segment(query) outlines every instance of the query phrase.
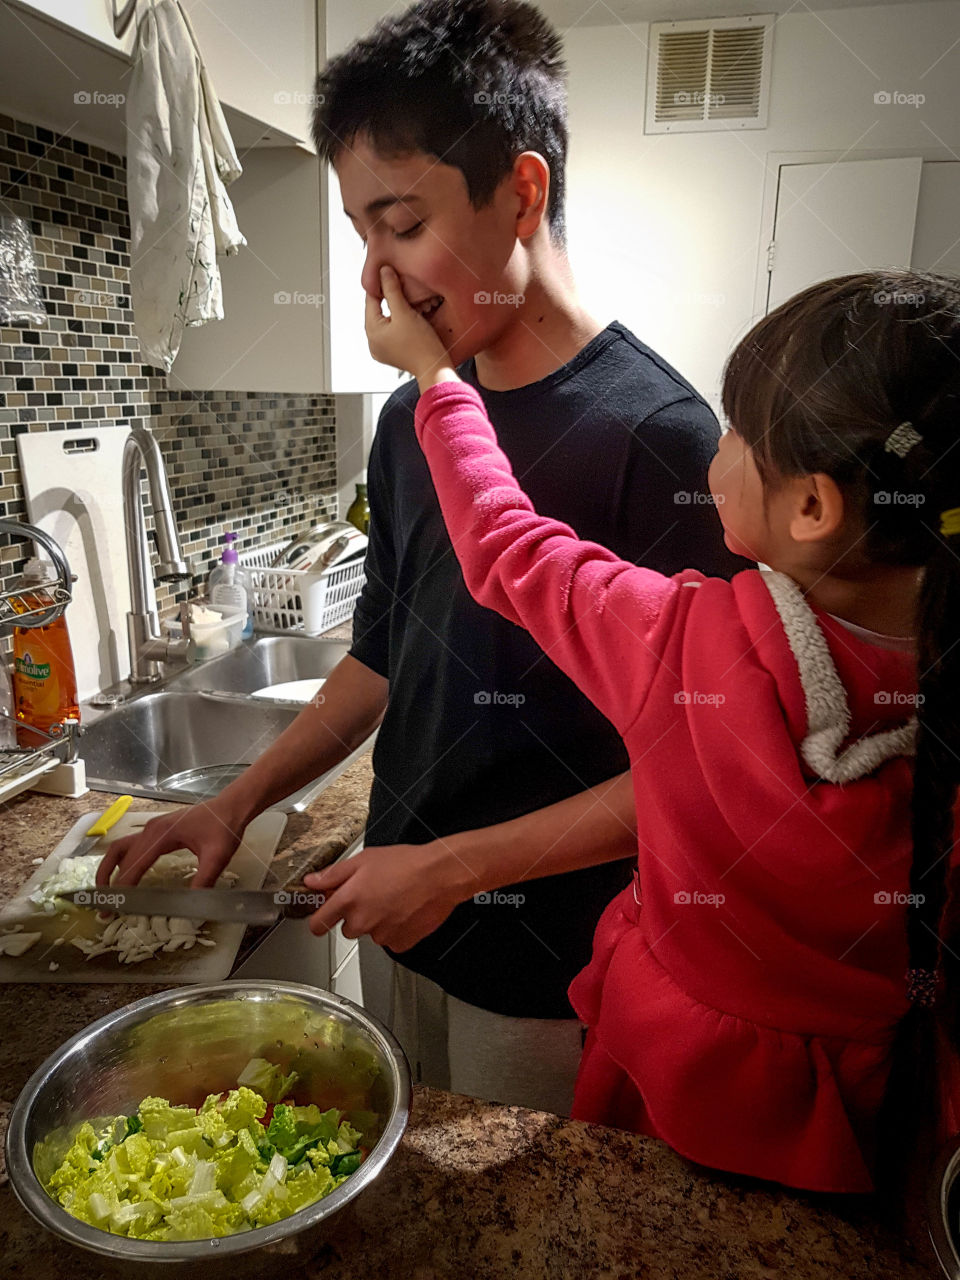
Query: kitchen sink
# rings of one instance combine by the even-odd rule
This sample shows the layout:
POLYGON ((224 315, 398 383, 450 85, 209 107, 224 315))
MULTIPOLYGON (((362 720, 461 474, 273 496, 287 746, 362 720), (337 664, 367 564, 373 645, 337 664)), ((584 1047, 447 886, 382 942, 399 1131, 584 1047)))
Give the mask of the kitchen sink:
MULTIPOLYGON (((80 754, 85 763, 88 784, 92 789, 189 803, 213 795, 238 776, 274 741, 299 713, 299 706, 262 699, 251 699, 242 695, 186 691, 180 686, 143 694, 88 723, 81 738, 80 754)), ((301 811, 361 754, 370 747, 369 739, 338 765, 274 807, 301 811)))
POLYGON ((325 678, 350 649, 347 642, 286 635, 258 637, 241 645, 227 653, 174 675, 165 686, 172 690, 212 690, 242 693, 250 693, 277 684, 307 679, 325 678))
MULTIPOLYGON (((85 715, 79 753, 85 763, 88 785, 93 789, 190 803, 216 794, 250 765, 299 714, 300 706, 289 701, 248 696, 259 690, 292 681, 325 678, 349 650, 347 642, 300 636, 259 636, 210 661, 173 672, 161 686, 123 686, 120 705, 102 714, 93 707, 85 715)), ((275 807, 302 811, 372 744, 372 737, 339 764, 275 807)))

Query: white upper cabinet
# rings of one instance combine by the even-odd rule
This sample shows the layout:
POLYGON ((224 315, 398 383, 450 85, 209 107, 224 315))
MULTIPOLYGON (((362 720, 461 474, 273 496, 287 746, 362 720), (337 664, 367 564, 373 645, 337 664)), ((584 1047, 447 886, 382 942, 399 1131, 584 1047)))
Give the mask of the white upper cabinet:
MULTIPOLYGON (((126 0, 4 0, 0 5, 0 111, 47 127, 123 155, 126 150, 124 102, 129 83, 136 24, 135 18, 120 39, 114 33, 113 9, 123 10, 126 0)), ((194 30, 238 152, 254 146, 298 146, 311 150, 308 103, 316 68, 318 0, 283 0, 275 5, 262 0, 180 0, 194 30)))
POLYGON ((223 106, 228 106, 277 131, 285 143, 293 140, 310 148, 310 96, 313 92, 317 63, 317 0, 282 0, 282 4, 261 0, 181 0, 197 39, 214 86, 223 106))
MULTIPOLYGON (((364 297, 360 281, 364 257, 363 245, 345 214, 335 173, 301 148, 250 151, 241 157, 245 172, 228 190, 247 243, 235 256, 220 260, 225 318, 184 332, 181 348, 170 375, 170 386, 198 390, 279 391, 306 393, 389 393, 399 385, 398 372, 371 359, 364 334, 364 297)), ((369 29, 388 9, 387 1, 331 0, 318 27, 313 66, 317 67, 369 29)), ((211 45, 196 31, 204 50, 211 45)), ((309 137, 309 111, 306 107, 306 132, 309 137)), ((308 80, 312 92, 314 74, 308 80)))
POLYGON ((63 28, 74 32, 110 50, 129 55, 133 47, 135 22, 129 25, 123 37, 118 38, 114 32, 114 1, 118 14, 124 10, 125 0, 16 0, 16 7, 46 19, 63 28))
MULTIPOLYGON (((319 163, 309 134, 317 68, 368 30, 391 6, 386 0, 181 0, 219 97, 244 171, 228 190, 247 244, 237 255, 219 259, 226 318, 186 331, 168 385, 195 390, 280 391, 307 393, 390 392, 398 385, 397 372, 371 360, 363 331, 362 244, 344 214, 336 176, 319 163)), ((133 23, 120 40, 114 34, 113 7, 123 8, 124 0, 0 0, 0 111, 126 155, 124 93, 128 88, 134 42, 133 23)))

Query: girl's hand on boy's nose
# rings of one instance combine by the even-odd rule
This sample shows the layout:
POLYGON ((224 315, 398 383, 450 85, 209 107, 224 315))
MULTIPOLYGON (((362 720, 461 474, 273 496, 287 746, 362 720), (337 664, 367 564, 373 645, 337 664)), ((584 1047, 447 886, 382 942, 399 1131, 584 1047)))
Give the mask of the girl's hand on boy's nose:
POLYGON ((371 354, 377 361, 408 371, 420 381, 428 377, 432 378, 441 369, 450 369, 450 362, 445 348, 428 321, 411 307, 404 295, 398 277, 391 267, 383 266, 380 271, 381 287, 390 312, 389 316, 383 316, 380 302, 366 294, 365 329, 371 354))
POLYGON ((322 937, 342 919, 344 938, 352 939, 368 934, 376 944, 404 952, 436 929, 466 895, 458 883, 464 869, 440 840, 424 845, 405 845, 365 848, 354 856, 303 877, 307 887, 325 894, 325 903, 309 917, 310 932, 322 937))

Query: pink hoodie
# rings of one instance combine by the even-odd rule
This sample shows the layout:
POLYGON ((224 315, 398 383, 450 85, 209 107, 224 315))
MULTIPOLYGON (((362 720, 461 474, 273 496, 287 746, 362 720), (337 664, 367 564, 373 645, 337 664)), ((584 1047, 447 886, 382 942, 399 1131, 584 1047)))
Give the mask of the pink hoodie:
POLYGON ((908 892, 915 679, 914 655, 872 645, 806 602, 797 585, 780 573, 745 571, 729 583, 689 570, 670 578, 623 561, 601 546, 579 541, 570 527, 537 515, 514 479, 475 389, 456 381, 430 388, 417 405, 416 426, 468 588, 477 600, 524 627, 620 731, 629 750, 637 810, 639 883, 613 900, 598 925, 592 962, 570 986, 570 1001, 592 1032, 578 1087, 575 1115, 616 1124, 624 1083, 641 1094, 644 1128, 696 1162, 814 1190, 860 1192, 873 1189, 874 1121, 886 1081, 889 1049, 897 1022, 905 1012, 905 896, 908 892), (590 1067, 591 1046, 616 1073, 590 1067))

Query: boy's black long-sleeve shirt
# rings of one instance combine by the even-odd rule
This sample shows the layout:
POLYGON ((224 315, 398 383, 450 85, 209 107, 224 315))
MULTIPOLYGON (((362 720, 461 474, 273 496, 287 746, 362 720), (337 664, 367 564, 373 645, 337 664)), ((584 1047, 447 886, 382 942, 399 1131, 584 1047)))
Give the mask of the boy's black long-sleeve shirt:
MULTIPOLYGON (((613 728, 521 629, 474 603, 465 586, 413 428, 418 385, 410 381, 392 395, 381 415, 367 471, 371 518, 365 587, 355 611, 352 656, 390 681, 389 705, 372 756, 375 774, 366 839, 367 845, 422 844, 442 836, 507 821, 580 792, 628 769, 626 750, 613 728)), ((719 431, 713 412, 684 378, 616 321, 603 330, 566 365, 534 384, 508 392, 480 388, 472 360, 459 369, 460 376, 479 389, 504 451, 539 513, 565 521, 581 536, 667 575, 689 567, 726 578, 750 564, 728 552, 706 482, 719 431)), ((505 1015, 551 1018, 573 1017, 565 988, 590 957, 593 932, 604 906, 628 883, 634 863, 630 860, 524 882, 460 905, 436 932, 395 958, 462 1000, 505 1015)))

